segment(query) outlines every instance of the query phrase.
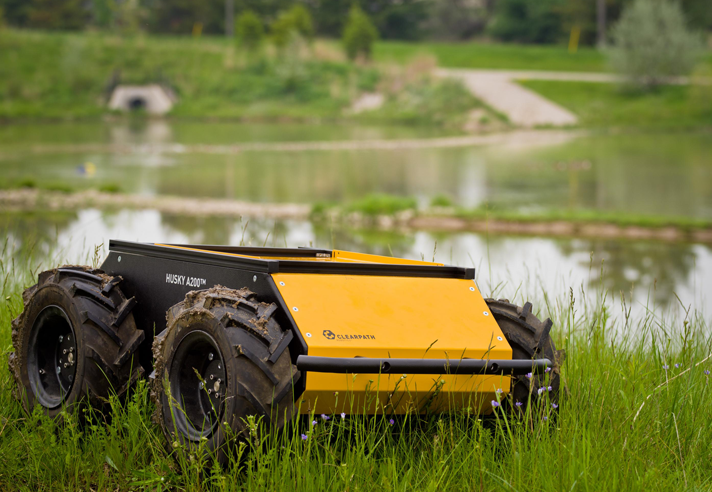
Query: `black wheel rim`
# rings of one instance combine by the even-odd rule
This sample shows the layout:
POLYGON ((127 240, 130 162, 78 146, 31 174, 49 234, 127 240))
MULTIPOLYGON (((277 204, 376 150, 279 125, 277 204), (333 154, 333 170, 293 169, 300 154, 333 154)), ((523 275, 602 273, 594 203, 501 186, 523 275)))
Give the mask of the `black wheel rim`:
POLYGON ((209 334, 203 331, 193 331, 183 338, 178 346, 169 371, 170 390, 177 408, 174 408, 171 416, 175 421, 176 428, 191 441, 210 436, 215 429, 223 413, 227 383, 224 361, 215 341, 209 334))
POLYGON ((44 308, 36 318, 31 330, 28 354, 28 374, 32 390, 39 403, 46 408, 55 408, 62 404, 66 397, 70 392, 76 376, 77 350, 75 332, 67 314, 60 306, 51 305, 44 308))

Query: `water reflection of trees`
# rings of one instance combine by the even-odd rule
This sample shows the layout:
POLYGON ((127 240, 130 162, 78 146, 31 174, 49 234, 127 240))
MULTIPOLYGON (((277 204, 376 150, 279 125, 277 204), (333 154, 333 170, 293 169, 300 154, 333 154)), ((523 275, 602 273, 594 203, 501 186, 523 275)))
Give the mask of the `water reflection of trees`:
POLYGON ((567 256, 578 255, 583 252, 591 254, 588 260, 582 260, 579 264, 583 267, 591 269, 590 287, 601 288, 616 295, 622 292, 628 296, 633 289, 642 294, 649 293, 651 301, 661 304, 668 304, 675 301, 675 294, 679 287, 687 283, 688 279, 696 264, 696 256, 692 245, 684 243, 672 243, 649 241, 562 239, 557 241, 560 251, 567 256))

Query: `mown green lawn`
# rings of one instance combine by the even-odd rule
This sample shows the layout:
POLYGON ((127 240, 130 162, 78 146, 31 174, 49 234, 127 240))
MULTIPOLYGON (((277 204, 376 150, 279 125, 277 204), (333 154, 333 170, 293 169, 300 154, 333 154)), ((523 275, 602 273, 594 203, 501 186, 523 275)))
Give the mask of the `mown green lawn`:
POLYGON ((645 92, 623 88, 617 84, 601 83, 529 80, 519 82, 525 86, 569 109, 579 117, 581 126, 610 128, 631 127, 683 130, 693 128, 712 127, 712 86, 664 86, 650 92, 645 92))
MULTIPOLYGON (((440 67, 455 68, 537 70, 584 72, 608 72, 612 70, 607 61, 605 53, 592 47, 579 47, 575 53, 570 53, 566 45, 531 45, 492 43, 479 41, 459 42, 405 42, 388 40, 377 42, 374 47, 374 57, 376 61, 406 63, 420 56, 433 56, 440 67)), ((703 56, 702 62, 712 67, 712 51, 703 56)))
POLYGON ((382 41, 375 44, 374 56, 377 61, 394 61, 400 63, 406 63, 419 55, 434 56, 441 67, 462 68, 513 69, 600 72, 609 70, 604 54, 595 49, 581 46, 576 53, 569 53, 566 46, 554 45, 527 45, 474 42, 429 42, 413 43, 393 41, 382 41))

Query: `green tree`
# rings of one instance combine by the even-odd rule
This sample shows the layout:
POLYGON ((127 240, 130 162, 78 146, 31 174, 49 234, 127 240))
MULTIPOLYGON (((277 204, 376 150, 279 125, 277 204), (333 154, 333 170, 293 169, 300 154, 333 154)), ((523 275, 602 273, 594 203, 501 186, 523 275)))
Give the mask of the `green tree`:
POLYGON ((114 4, 113 0, 92 0, 91 6, 92 10, 93 24, 98 27, 102 28, 106 28, 110 27, 113 19, 113 12, 114 4))
POLYGON ((427 28, 430 35, 437 39, 460 40, 482 33, 489 19, 489 13, 483 5, 466 0, 434 0, 427 22, 427 28))
POLYGON ((27 17, 27 25, 33 28, 53 30, 78 30, 83 28, 87 24, 88 18, 88 11, 84 8, 81 0, 33 0, 29 5, 27 17))
POLYGON ((619 21, 611 31, 613 46, 608 50, 612 66, 630 81, 642 87, 651 88, 664 83, 667 78, 689 74, 693 68, 702 49, 702 41, 698 35, 688 30, 684 16, 679 4, 669 0, 636 0, 625 9, 619 21))
POLYGON ((154 32, 160 32, 176 34, 191 34, 195 23, 200 23, 204 25, 208 19, 208 2, 189 0, 155 0, 149 7, 150 14, 150 30, 154 32))
POLYGON ((526 43, 554 43, 562 37, 562 0, 500 0, 497 5, 492 23, 489 30, 494 37, 504 41, 526 43))
MULTIPOLYGON (((579 43, 583 45, 595 45, 597 40, 597 2, 594 0, 565 0, 562 10, 563 17, 562 32, 565 36, 570 35, 571 29, 575 26, 580 29, 580 34, 579 43)), ((630 0, 605 0, 605 14, 606 25, 610 26, 619 19, 622 10, 630 0)))
POLYGON ((343 42, 347 56, 352 60, 361 55, 366 58, 370 58, 372 51, 372 46, 378 37, 378 32, 369 18, 357 4, 354 4, 350 10, 348 20, 343 32, 343 42))
POLYGON ((309 41, 313 40, 314 34, 314 29, 311 15, 307 9, 301 4, 296 4, 288 11, 282 12, 271 26, 271 32, 273 41, 278 47, 282 48, 287 45, 292 36, 296 34, 309 41))
POLYGON ((709 0, 681 0, 681 5, 690 26, 697 29, 704 29, 712 32, 712 5, 709 0))
POLYGON ((235 30, 236 39, 239 44, 249 50, 253 50, 257 49, 264 39, 264 26, 258 15, 253 10, 246 10, 240 14, 236 21, 235 30))
POLYGON ((25 0, 0 0, 0 6, 3 10, 5 21, 10 25, 19 27, 23 27, 26 25, 28 18, 28 11, 30 7, 30 3, 25 0))
MULTIPOLYGON (((431 6, 441 0, 356 0, 352 3, 357 4, 371 19, 382 37, 388 39, 407 39, 412 40, 422 37, 423 27, 430 15, 431 6)), ((337 36, 342 33, 349 14, 349 10, 352 2, 344 0, 312 0, 315 22, 321 34, 329 36, 337 36)))

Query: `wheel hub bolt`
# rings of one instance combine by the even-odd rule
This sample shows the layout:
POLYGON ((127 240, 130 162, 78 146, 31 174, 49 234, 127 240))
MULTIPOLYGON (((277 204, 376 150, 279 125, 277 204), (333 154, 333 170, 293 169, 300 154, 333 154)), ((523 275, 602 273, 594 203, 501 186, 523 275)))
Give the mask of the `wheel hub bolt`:
POLYGON ((219 371, 221 369, 221 365, 219 363, 217 367, 218 369, 219 371))
POLYGON ((213 392, 212 391, 211 389, 207 389, 209 390, 207 391, 209 395, 213 392))
POLYGON ((210 380, 213 380, 214 379, 214 375, 212 373, 210 376, 210 380))
POLYGON ((68 358, 69 363, 73 363, 74 359, 74 357, 72 353, 69 353, 68 358))
POLYGON ((44 369, 40 369, 39 372, 42 376, 43 375, 45 374, 45 370, 44 369))
POLYGON ((59 337, 59 342, 62 343, 64 338, 61 334, 59 337))
POLYGON ((66 354, 67 352, 67 351, 65 348, 63 351, 63 354, 66 354))
POLYGON ((220 380, 219 380, 215 382, 213 386, 213 390, 217 393, 219 391, 220 387, 220 380))
POLYGON ((211 362, 214 358, 214 354, 213 353, 209 353, 208 358, 211 362))

